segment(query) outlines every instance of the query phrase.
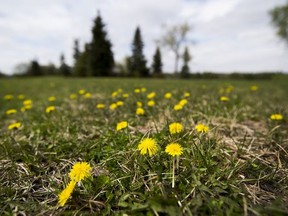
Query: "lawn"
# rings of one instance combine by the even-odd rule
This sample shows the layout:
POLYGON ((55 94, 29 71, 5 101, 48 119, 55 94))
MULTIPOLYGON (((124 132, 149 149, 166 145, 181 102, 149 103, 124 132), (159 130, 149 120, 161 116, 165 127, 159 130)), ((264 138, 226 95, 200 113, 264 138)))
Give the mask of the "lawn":
POLYGON ((0 79, 0 215, 168 215, 288 215, 288 187, 288 77, 279 76, 271 80, 184 80, 77 78, 46 78, 0 79), (59 195, 65 193, 67 198, 59 202, 59 195), (177 128, 173 127, 172 123, 179 123, 177 128))

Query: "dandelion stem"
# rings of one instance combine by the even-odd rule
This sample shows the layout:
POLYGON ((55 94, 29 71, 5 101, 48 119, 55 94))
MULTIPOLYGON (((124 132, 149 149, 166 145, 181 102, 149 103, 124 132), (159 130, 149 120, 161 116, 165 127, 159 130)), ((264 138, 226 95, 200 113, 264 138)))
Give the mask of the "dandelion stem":
POLYGON ((175 157, 173 157, 173 161, 172 174, 172 188, 174 188, 175 184, 175 157))

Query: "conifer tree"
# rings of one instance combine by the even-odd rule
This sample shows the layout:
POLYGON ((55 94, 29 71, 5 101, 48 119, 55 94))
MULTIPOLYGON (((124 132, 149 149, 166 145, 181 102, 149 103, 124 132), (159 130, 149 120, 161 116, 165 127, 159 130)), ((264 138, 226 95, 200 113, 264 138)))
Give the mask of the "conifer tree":
POLYGON ((90 74, 94 76, 107 76, 111 75, 114 65, 114 59, 112 49, 112 45, 110 41, 107 36, 107 34, 105 30, 105 26, 99 13, 98 14, 94 22, 94 25, 92 29, 92 40, 90 46, 89 53, 88 57, 90 74))
POLYGON ((189 53, 188 47, 185 47, 185 49, 184 53, 182 57, 183 57, 183 64, 180 75, 181 75, 182 78, 189 78, 190 73, 189 62, 191 59, 191 55, 189 53))
POLYGON ((89 50, 89 44, 85 44, 85 46, 84 50, 80 55, 74 67, 74 72, 76 76, 79 76, 84 77, 90 75, 88 74, 89 70, 88 58, 89 50))
POLYGON ((74 52, 73 56, 74 60, 74 65, 75 65, 79 58, 81 53, 80 54, 79 46, 79 42, 76 38, 74 41, 74 52))
POLYGON ((32 60, 30 66, 29 72, 28 73, 33 76, 39 76, 43 75, 41 68, 37 60, 35 59, 36 60, 32 60))
POLYGON ((146 66, 146 62, 147 62, 143 53, 143 49, 144 45, 141 34, 140 28, 138 27, 137 27, 135 32, 134 37, 132 44, 132 55, 129 59, 129 65, 128 63, 129 69, 129 74, 133 76, 138 76, 145 77, 149 76, 149 71, 147 67, 146 66))
POLYGON ((71 72, 69 66, 65 63, 65 59, 64 54, 61 54, 60 59, 60 65, 59 70, 60 74, 65 75, 63 76, 67 76, 71 75, 71 72))
POLYGON ((152 68, 152 74, 158 76, 161 74, 162 74, 162 64, 163 66, 162 62, 161 53, 159 47, 157 47, 155 53, 153 57, 152 68))

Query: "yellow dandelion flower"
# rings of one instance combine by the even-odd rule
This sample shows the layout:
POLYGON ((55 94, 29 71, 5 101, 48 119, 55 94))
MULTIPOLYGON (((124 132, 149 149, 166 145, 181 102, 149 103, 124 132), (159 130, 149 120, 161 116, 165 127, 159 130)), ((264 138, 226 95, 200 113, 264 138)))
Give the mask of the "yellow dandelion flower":
POLYGON ((170 143, 170 144, 166 146, 165 151, 168 154, 174 157, 175 156, 179 156, 183 153, 183 149, 180 144, 176 143, 170 143))
POLYGON ((226 89, 226 93, 228 93, 228 94, 232 92, 234 89, 235 88, 231 85, 229 85, 226 89))
POLYGON ((190 97, 190 93, 189 92, 185 92, 184 95, 184 97, 190 97))
POLYGON ((136 114, 139 115, 144 115, 145 114, 145 110, 143 108, 139 107, 136 109, 136 114))
POLYGON ((24 106, 28 105, 32 105, 32 100, 24 100, 23 103, 24 106))
POLYGON ((15 109, 10 109, 6 111, 6 115, 10 115, 18 113, 17 112, 17 110, 15 109))
POLYGON ((134 93, 140 93, 141 90, 139 88, 135 88, 137 89, 134 89, 134 93))
POLYGON ((257 91, 258 90, 258 86, 254 85, 252 86, 250 86, 250 90, 253 91, 257 91))
POLYGON ((72 101, 73 100, 77 98, 77 94, 70 94, 69 97, 72 101))
POLYGON ((118 91, 118 93, 122 93, 123 90, 120 88, 116 91, 118 91))
POLYGON ((48 98, 48 101, 52 102, 56 100, 56 97, 52 96, 48 98))
POLYGON ((174 110, 177 111, 183 109, 183 106, 181 104, 177 104, 174 106, 174 110))
POLYGON ((92 169, 90 165, 86 162, 78 162, 74 164, 69 174, 71 181, 79 182, 85 178, 90 176, 91 174, 91 169, 92 169))
POLYGON ((116 127, 117 132, 118 131, 128 127, 128 122, 126 121, 121 121, 123 122, 119 122, 116 127))
POLYGON ((21 123, 19 122, 15 122, 17 123, 13 123, 9 125, 8 124, 8 128, 9 130, 18 129, 21 127, 21 123))
POLYGON ((169 93, 165 93, 164 97, 167 99, 170 99, 172 96, 172 94, 168 92, 169 93))
POLYGON ((195 127, 195 129, 198 131, 196 132, 207 133, 209 131, 209 127, 203 124, 197 124, 195 127))
POLYGON ((114 99, 118 94, 118 92, 116 91, 111 94, 111 95, 114 99))
POLYGON ((156 95, 156 93, 154 92, 152 92, 148 94, 147 97, 149 99, 151 99, 155 97, 156 95))
POLYGON ((84 98, 86 99, 90 99, 92 97, 91 93, 88 93, 88 92, 84 94, 84 98))
POLYGON ((141 90, 141 92, 146 92, 147 89, 144 87, 142 87, 141 90))
POLYGON ((24 112, 28 110, 32 109, 32 105, 26 105, 22 107, 21 108, 21 112, 24 112))
POLYGON ((112 105, 111 103, 109 107, 110 109, 111 110, 115 110, 117 108, 117 104, 116 103, 112 103, 112 105))
POLYGON ((81 95, 84 95, 86 91, 83 89, 81 89, 77 92, 81 95))
POLYGON ((63 207, 66 203, 67 201, 70 197, 76 185, 76 182, 74 181, 70 181, 68 185, 66 187, 58 196, 58 204, 63 207))
POLYGON ((128 98, 130 96, 128 95, 130 94, 126 93, 121 96, 124 98, 128 98))
POLYGON ((97 108, 100 109, 104 109, 105 107, 105 105, 103 104, 97 104, 97 108))
POLYGON ((173 134, 180 133, 183 129, 183 128, 182 124, 175 122, 176 123, 171 123, 169 126, 169 130, 171 134, 173 134))
POLYGON ((220 99, 220 101, 227 102, 225 101, 229 101, 229 98, 225 96, 221 96, 220 99))
POLYGON ((11 100, 15 97, 13 95, 9 94, 4 96, 4 100, 11 100))
POLYGON ((188 100, 187 99, 183 99, 181 100, 180 100, 178 104, 180 104, 182 106, 186 105, 188 102, 188 100))
POLYGON ((137 107, 142 107, 143 103, 142 105, 142 102, 137 101, 136 105, 137 103, 137 107))
POLYGON ((56 107, 55 109, 55 106, 48 106, 45 111, 47 112, 45 113, 49 113, 55 111, 56 107))
POLYGON ((118 106, 123 106, 124 104, 124 102, 122 101, 117 101, 116 104, 118 106))
POLYGON ((17 96, 19 100, 22 100, 26 97, 24 96, 26 95, 20 94, 17 96))
POLYGON ((146 138, 144 139, 140 142, 138 146, 138 150, 140 151, 140 154, 144 155, 148 153, 150 157, 151 156, 155 155, 158 150, 158 146, 156 141, 154 139, 150 138, 146 138))
POLYGON ((283 115, 281 114, 272 114, 270 117, 271 120, 283 120, 283 115))
POLYGON ((147 102, 147 105, 151 107, 154 106, 155 106, 155 101, 151 100, 147 102))

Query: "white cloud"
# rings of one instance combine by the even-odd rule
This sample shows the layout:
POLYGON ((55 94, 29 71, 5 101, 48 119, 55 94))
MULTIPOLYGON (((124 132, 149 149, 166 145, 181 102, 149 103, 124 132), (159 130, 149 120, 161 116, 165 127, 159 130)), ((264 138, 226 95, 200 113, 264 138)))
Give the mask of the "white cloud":
MULTIPOLYGON (((190 37, 198 42, 195 46, 189 45, 192 54, 194 58, 191 64, 191 69, 199 71, 249 71, 286 70, 288 66, 287 58, 288 49, 275 35, 275 30, 271 25, 268 11, 277 5, 285 4, 286 0, 207 0, 203 1, 195 0, 137 0, 87 0, 80 3, 76 0, 51 0, 47 3, 37 0, 12 0, 8 1, 1 1, 0 18, 0 44, 1 48, 0 57, 0 70, 11 73, 16 63, 27 62, 36 57, 43 64, 53 62, 58 64, 60 55, 63 51, 68 63, 72 64, 73 40, 78 37, 82 46, 90 40, 93 21, 99 9, 106 26, 108 35, 111 39, 116 60, 120 61, 126 56, 131 54, 131 43, 136 26, 140 25, 145 45, 144 50, 150 66, 155 47, 155 39, 159 38, 163 33, 161 26, 165 23, 169 25, 183 22, 187 20, 194 26, 190 37)), ((172 71, 174 67, 174 58, 173 53, 166 49, 162 49, 162 55, 165 71, 172 71)))

